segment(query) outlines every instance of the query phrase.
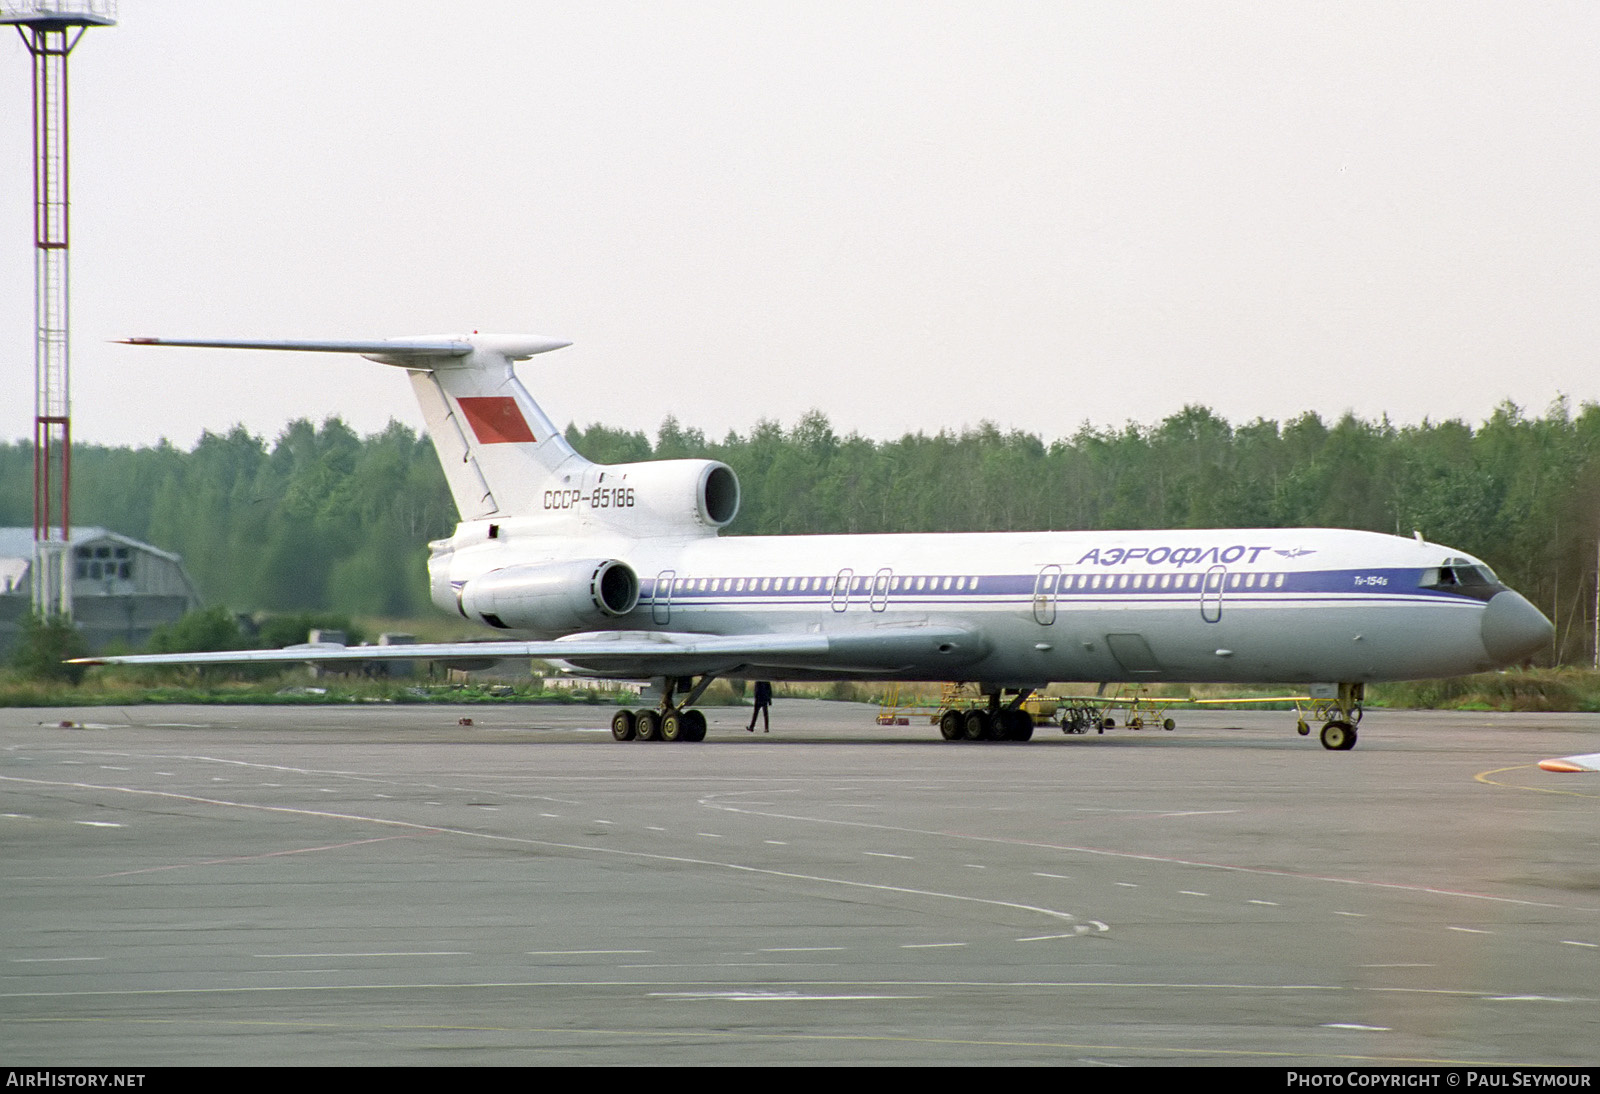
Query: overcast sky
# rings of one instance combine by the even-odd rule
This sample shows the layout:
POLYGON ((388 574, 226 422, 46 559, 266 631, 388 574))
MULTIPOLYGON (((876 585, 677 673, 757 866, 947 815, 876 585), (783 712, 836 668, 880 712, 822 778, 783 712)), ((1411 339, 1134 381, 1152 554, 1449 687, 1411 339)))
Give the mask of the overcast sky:
MULTIPOLYGON (((271 439, 290 418, 340 415, 362 432, 421 419, 395 371, 355 358, 143 349, 107 344, 123 336, 362 337, 483 330, 548 333, 576 344, 519 366, 525 383, 554 419, 654 431, 668 413, 713 435, 821 408, 838 429, 882 438, 990 421, 1056 438, 1089 423, 1150 422, 1197 402, 1236 422, 1301 414, 1484 419, 1503 398, 1539 413, 1561 392, 1577 403, 1600 398, 1600 5, 1585 3, 904 2, 338 2, 121 0, 118 27, 90 31, 72 56, 73 432, 82 442, 183 445, 239 422, 271 439)), ((0 438, 28 437, 32 418, 32 274, 28 55, 6 28, 0 55, 0 438)))

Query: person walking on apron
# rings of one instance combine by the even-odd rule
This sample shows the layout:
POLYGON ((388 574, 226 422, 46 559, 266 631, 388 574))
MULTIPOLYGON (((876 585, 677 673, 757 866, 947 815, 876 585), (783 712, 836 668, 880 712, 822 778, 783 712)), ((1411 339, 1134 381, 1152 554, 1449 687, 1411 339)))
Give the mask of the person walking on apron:
POLYGON ((756 681, 754 689, 754 704, 751 720, 747 730, 753 734, 758 713, 763 723, 763 732, 770 732, 769 711, 772 700, 772 691, 771 684, 766 681, 756 681))

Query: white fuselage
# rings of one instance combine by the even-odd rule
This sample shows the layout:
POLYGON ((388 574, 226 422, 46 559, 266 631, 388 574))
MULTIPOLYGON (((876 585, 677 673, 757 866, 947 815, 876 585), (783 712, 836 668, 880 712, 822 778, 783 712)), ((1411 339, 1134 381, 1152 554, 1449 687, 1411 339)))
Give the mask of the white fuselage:
MULTIPOLYGON (((580 537, 555 537, 532 527, 524 538, 513 520, 497 527, 492 541, 482 525, 466 524, 434 558, 436 594, 496 569, 574 557, 619 559, 640 575, 640 597, 633 611, 588 629, 735 635, 793 633, 836 635, 918 624, 957 626, 978 639, 960 678, 997 683, 1039 683, 1055 680, 1130 681, 1364 682, 1460 674, 1494 668, 1504 660, 1486 648, 1482 626, 1489 598, 1423 586, 1427 577, 1460 552, 1431 543, 1366 532, 1320 529, 643 538, 589 529, 580 537)), ((949 663, 901 666, 892 675, 905 679, 949 679, 949 663)), ((556 633, 517 629, 517 635, 554 639, 556 633)), ((806 678, 811 671, 777 672, 773 678, 806 678)))

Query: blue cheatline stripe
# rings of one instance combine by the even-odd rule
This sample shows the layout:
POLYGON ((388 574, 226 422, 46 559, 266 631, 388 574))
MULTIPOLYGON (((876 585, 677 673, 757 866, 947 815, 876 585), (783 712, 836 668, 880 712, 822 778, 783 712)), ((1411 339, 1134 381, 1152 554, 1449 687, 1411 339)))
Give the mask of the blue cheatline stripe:
MULTIPOLYGON (((1044 595, 1062 601, 1106 599, 1183 600, 1220 592, 1225 599, 1254 597, 1268 599, 1290 596, 1352 594, 1379 600, 1398 598, 1463 600, 1463 593, 1419 586, 1424 569, 1379 568, 1300 572, 1250 571, 1260 578, 1254 585, 1232 584, 1234 576, 1247 577, 1247 571, 1228 571, 1221 589, 1207 588, 1204 571, 1162 571, 1139 574, 1146 579, 1136 588, 1129 572, 1068 574, 1044 595), (1183 578, 1183 587, 1158 585, 1161 577, 1183 578), (1095 576, 1103 579, 1097 588, 1092 584, 1095 576)), ((872 584, 847 590, 850 603, 888 600, 895 603, 998 603, 1010 598, 1034 599, 1038 574, 981 574, 965 588, 907 588, 907 579, 901 577, 901 588, 874 591, 872 584)), ((739 591, 726 586, 732 579, 719 579, 725 586, 716 590, 687 587, 668 590, 663 598, 705 605, 724 603, 830 603, 847 595, 816 588, 761 588, 759 575, 739 591)), ((655 599, 656 579, 641 579, 641 599, 655 599)), ((702 579, 684 579, 697 587, 702 579)), ((788 575, 778 581, 787 587, 788 575)))

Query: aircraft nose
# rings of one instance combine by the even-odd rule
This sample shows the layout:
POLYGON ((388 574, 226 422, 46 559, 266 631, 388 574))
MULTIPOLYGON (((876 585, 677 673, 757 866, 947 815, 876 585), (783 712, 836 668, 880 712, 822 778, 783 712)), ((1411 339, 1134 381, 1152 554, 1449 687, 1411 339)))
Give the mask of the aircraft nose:
POLYGON ((1511 590, 1502 590, 1490 599, 1481 621, 1481 635, 1483 644, 1490 657, 1498 664, 1512 664, 1522 660, 1550 643, 1554 634, 1554 627, 1541 611, 1519 594, 1511 590))

